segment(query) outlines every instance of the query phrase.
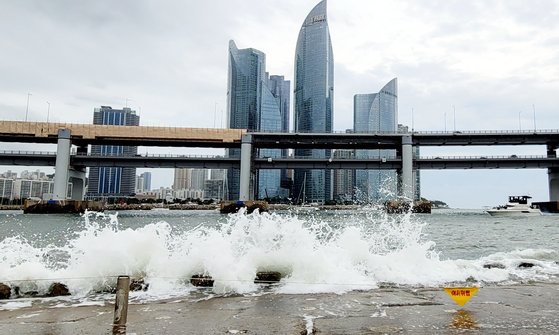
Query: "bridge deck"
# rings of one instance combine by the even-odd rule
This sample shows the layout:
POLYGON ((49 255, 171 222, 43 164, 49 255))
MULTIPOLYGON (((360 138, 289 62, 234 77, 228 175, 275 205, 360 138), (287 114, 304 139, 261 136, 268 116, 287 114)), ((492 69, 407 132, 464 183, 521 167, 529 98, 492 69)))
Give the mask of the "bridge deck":
POLYGON ((177 146, 187 144, 205 146, 221 146, 225 147, 238 146, 241 140, 241 136, 247 131, 243 129, 186 128, 176 127, 127 126, 81 124, 34 122, 8 121, 0 121, 0 141, 23 142, 56 143, 59 129, 70 129, 72 142, 78 145, 85 144, 92 144, 109 140, 122 145, 160 145, 177 146))

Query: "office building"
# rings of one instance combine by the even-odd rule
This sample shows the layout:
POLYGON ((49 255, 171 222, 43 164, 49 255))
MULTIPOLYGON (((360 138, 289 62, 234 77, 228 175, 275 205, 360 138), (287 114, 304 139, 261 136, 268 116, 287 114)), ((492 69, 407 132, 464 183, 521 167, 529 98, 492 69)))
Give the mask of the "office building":
POLYGON ((220 201, 224 199, 225 191, 225 183, 224 179, 209 179, 205 181, 204 194, 204 200, 212 199, 213 200, 220 201))
MULTIPOLYGON (((87 195, 91 198, 117 197, 128 196, 135 193, 136 168, 108 167, 91 167, 89 171, 89 182, 87 195)), ((126 107, 122 109, 113 109, 109 106, 102 106, 99 108, 95 108, 94 113, 93 124, 100 125, 135 126, 139 126, 139 117, 136 112, 126 107)), ((137 146, 103 145, 92 145, 91 153, 95 155, 132 156, 137 155, 137 146)))
POLYGON ((7 203, 7 201, 9 201, 13 199, 13 190, 15 178, 5 178, 0 176, 0 198, 1 204, 7 203))
MULTIPOLYGON (((396 132, 397 128, 398 99, 397 84, 397 80, 395 77, 377 93, 371 94, 356 94, 354 97, 354 132, 360 133, 396 132)), ((395 197, 397 193, 397 175, 395 170, 356 170, 355 174, 356 200, 364 202, 374 202, 383 201, 395 197)), ((372 158, 371 159, 395 157, 396 153, 395 150, 377 150, 356 150, 356 157, 360 159, 372 158)))
MULTIPOLYGON (((290 82, 285 80, 283 76, 269 76, 266 72, 266 85, 262 87, 262 99, 259 131, 268 132, 287 132, 289 129, 289 104, 290 82)), ((258 199, 287 198, 289 195, 289 190, 284 187, 287 179, 287 170, 271 169, 262 169, 258 171, 257 180, 258 189, 257 196, 258 199)), ((259 149, 258 153, 259 157, 272 158, 287 157, 288 151, 284 149, 259 149)))
MULTIPOLYGON (((333 72, 334 65, 333 54, 327 18, 327 1, 323 0, 312 9, 302 24, 298 37, 295 56, 294 118, 295 132, 301 132, 331 133, 333 126, 333 72)), ((304 202, 323 202, 332 198, 332 171, 322 170, 299 169, 295 171, 294 190, 295 194, 303 193, 304 202)), ((330 157, 330 150, 316 149, 295 149, 295 156, 302 156, 320 158, 330 157)))
MULTIPOLYGON (((282 76, 273 76, 269 77, 265 70, 266 66, 265 53, 252 48, 238 49, 234 41, 230 41, 229 46, 228 88, 227 93, 228 127, 235 129, 246 129, 250 131, 264 131, 279 132, 289 128, 289 81, 285 81, 282 76)), ((281 180, 282 172, 278 170, 261 170, 255 176, 251 177, 251 198, 275 197, 281 194, 281 180), (253 194, 256 185, 257 194, 253 194)), ((239 199, 240 171, 236 169, 229 169, 227 173, 227 198, 231 200, 239 199)), ((280 157, 284 151, 275 149, 264 149, 257 153, 261 157, 280 157)), ((233 157, 240 157, 240 149, 228 149, 228 156, 233 157)))
MULTIPOLYGON (((338 169, 333 171, 334 178, 333 179, 333 199, 338 202, 352 202, 354 198, 355 170, 349 169, 338 169)), ((336 149, 333 154, 334 159, 355 159, 355 150, 349 149, 336 149)))

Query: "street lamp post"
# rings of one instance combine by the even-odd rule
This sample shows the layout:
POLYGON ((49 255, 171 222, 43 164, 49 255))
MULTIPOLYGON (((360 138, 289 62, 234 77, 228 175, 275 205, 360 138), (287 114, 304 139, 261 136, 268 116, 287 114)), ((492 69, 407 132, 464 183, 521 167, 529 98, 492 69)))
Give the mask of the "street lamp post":
POLYGON ((453 124, 454 132, 456 132, 456 110, 454 104, 453 106, 453 124))
POLYGON ((537 128, 536 125, 536 113, 535 106, 536 105, 532 104, 533 110, 533 120, 534 126, 534 130, 535 132, 537 128))
POLYGON ((47 101, 46 103, 48 104, 47 114, 47 118, 46 122, 48 123, 49 122, 50 110, 50 102, 47 101))
POLYGON ((28 119, 29 104, 30 96, 33 94, 29 93, 27 95, 27 103, 26 108, 25 121, 29 120, 28 119))

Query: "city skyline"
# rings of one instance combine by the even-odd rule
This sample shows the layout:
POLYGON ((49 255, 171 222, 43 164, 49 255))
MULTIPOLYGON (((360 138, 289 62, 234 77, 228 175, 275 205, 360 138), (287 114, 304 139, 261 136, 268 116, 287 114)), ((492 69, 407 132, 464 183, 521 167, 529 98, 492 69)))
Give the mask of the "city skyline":
MULTIPOLYGON (((26 114, 26 102, 29 97, 29 121, 45 121, 50 111, 50 121, 87 123, 92 107, 100 105, 131 106, 142 115, 142 124, 205 127, 225 127, 226 42, 233 37, 239 44, 257 48, 267 54, 270 73, 283 73, 287 80, 293 80, 293 56, 298 30, 306 15, 319 1, 287 1, 282 2, 262 1, 227 2, 211 1, 206 3, 172 2, 156 7, 142 1, 116 3, 105 1, 75 5, 44 4, 38 1, 6 3, 0 15, 0 27, 7 33, 1 44, 0 119, 23 120, 26 114)), ((399 77, 400 122, 416 130, 514 129, 557 128, 555 92, 559 87, 557 68, 559 31, 555 24, 559 5, 552 1, 543 1, 529 8, 517 1, 426 3, 363 1, 350 0, 342 2, 329 1, 329 23, 335 50, 336 78, 334 130, 341 131, 351 127, 352 95, 380 86, 392 77, 399 77)), ((547 176, 544 170, 495 170, 491 171, 432 171, 422 174, 423 193, 427 198, 443 200, 454 206, 476 207, 499 204, 510 194, 529 193, 538 200, 547 199, 547 176), (459 194, 444 189, 461 189, 459 194)), ((513 148, 477 149, 453 148, 437 151, 436 155, 471 154, 544 154, 544 149, 513 148)), ((152 170, 155 184, 172 184, 172 172, 152 170)))

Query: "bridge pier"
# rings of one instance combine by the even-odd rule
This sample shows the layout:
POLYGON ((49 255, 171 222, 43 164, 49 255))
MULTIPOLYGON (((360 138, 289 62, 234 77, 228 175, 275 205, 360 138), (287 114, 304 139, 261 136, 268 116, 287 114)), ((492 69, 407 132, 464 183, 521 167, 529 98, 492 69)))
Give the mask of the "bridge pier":
POLYGON ((70 139, 71 131, 68 129, 59 129, 58 132, 57 149, 57 153, 55 167, 54 189, 53 196, 53 200, 63 200, 67 198, 68 179, 69 175, 70 157, 71 142, 70 139))
MULTIPOLYGON (((559 201, 559 168, 548 168, 548 172, 549 194, 549 201, 559 201)), ((557 156, 556 150, 557 146, 553 144, 547 144, 547 158, 556 158, 557 156)))
POLYGON ((401 151, 402 157, 402 168, 400 172, 400 186, 399 195, 409 200, 413 200, 414 196, 413 191, 413 162, 412 139, 411 135, 402 135, 402 147, 401 151))
POLYGON ((239 200, 244 201, 251 200, 250 190, 251 178, 251 174, 252 166, 251 168, 252 158, 252 135, 248 134, 243 134, 241 141, 241 150, 240 173, 239 198, 239 200))
POLYGON ((72 184, 72 188, 71 197, 72 200, 83 201, 85 195, 86 173, 85 168, 74 168, 69 170, 69 180, 72 184))

